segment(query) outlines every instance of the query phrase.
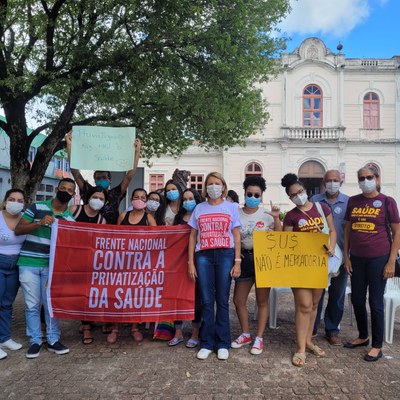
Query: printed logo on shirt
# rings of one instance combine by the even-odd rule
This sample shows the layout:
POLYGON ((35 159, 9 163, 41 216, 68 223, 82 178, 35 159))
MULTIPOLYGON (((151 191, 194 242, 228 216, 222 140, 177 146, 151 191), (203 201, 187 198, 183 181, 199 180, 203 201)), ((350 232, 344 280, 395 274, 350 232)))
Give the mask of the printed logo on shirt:
POLYGON ((382 202, 380 200, 376 200, 373 202, 373 206, 377 208, 381 207, 382 206, 382 202))
MULTIPOLYGON (((364 218, 368 217, 369 218, 375 218, 379 216, 382 209, 378 208, 370 207, 371 206, 367 205, 364 207, 354 207, 351 211, 351 217, 358 218, 356 217, 364 218)), ((383 205, 380 201, 380 205, 383 205)))
POLYGON ((265 227, 265 223, 262 221, 257 221, 256 224, 255 224, 258 229, 263 229, 265 227))
POLYGON ((303 219, 300 219, 298 222, 298 226, 301 227, 305 226, 307 224, 307 220, 303 219))
POLYGON ((361 232, 376 233, 376 226, 374 223, 370 222, 356 222, 352 223, 352 229, 361 232))
POLYGON ((230 215, 226 214, 220 214, 217 213, 213 214, 205 214, 200 216, 198 220, 198 224, 200 237, 200 250, 204 250, 222 248, 230 248, 231 246, 229 233, 231 220, 230 215))

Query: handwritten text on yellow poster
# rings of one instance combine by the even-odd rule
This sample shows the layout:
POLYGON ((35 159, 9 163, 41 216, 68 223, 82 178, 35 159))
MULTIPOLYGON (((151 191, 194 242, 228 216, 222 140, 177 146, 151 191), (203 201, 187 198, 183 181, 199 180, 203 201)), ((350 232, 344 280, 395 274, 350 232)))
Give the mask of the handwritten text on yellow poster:
POLYGON ((276 232, 254 231, 253 235, 254 245, 254 258, 256 277, 256 287, 281 287, 326 288, 328 283, 328 261, 326 251, 323 246, 328 244, 328 235, 319 233, 299 232, 276 232))

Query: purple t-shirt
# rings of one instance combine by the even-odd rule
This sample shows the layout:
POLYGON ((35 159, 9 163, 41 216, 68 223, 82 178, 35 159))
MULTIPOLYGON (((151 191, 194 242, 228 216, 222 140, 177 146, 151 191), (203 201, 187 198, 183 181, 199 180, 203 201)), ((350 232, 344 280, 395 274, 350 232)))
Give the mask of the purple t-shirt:
MULTIPOLYGON (((283 227, 288 226, 293 227, 293 231, 302 232, 319 232, 318 228, 315 225, 316 224, 320 227, 321 231, 324 227, 324 219, 320 214, 315 204, 313 204, 313 207, 307 212, 308 216, 299 210, 297 207, 288 212, 285 217, 283 223, 283 227), (316 223, 314 225, 313 221, 316 223)), ((323 211, 326 217, 331 214, 329 207, 325 203, 320 203, 323 211)))
POLYGON ((235 228, 241 226, 240 221, 238 204, 225 201, 218 205, 210 205, 207 201, 198 204, 195 208, 187 224, 198 231, 197 240, 195 251, 223 248, 234 248, 234 243, 232 231, 235 228))
POLYGON ((361 194, 350 197, 346 211, 345 220, 350 222, 351 226, 350 233, 350 253, 356 256, 368 258, 373 258, 383 256, 390 253, 390 243, 386 227, 385 210, 385 201, 387 198, 387 203, 388 219, 390 223, 400 223, 398 208, 394 199, 380 193, 379 195, 373 198, 368 198, 361 194))

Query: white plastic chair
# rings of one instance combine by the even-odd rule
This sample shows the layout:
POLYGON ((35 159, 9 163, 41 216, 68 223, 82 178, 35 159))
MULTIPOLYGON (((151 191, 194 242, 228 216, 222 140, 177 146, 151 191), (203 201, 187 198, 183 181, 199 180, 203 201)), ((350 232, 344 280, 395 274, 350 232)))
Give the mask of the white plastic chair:
MULTIPOLYGON (((291 292, 291 288, 271 288, 269 296, 269 328, 274 329, 276 329, 277 325, 277 320, 278 302, 279 294, 282 293, 287 292, 291 292)), ((258 311, 257 302, 255 302, 253 314, 253 320, 257 320, 257 315, 258 311)))
POLYGON ((388 279, 384 296, 385 308, 385 341, 390 344, 392 344, 393 340, 394 324, 396 308, 400 307, 400 277, 395 277, 388 279))
POLYGON ((279 295, 282 293, 290 293, 292 292, 290 288, 271 288, 269 298, 269 328, 274 329, 278 328, 277 327, 277 323, 278 303, 279 295))

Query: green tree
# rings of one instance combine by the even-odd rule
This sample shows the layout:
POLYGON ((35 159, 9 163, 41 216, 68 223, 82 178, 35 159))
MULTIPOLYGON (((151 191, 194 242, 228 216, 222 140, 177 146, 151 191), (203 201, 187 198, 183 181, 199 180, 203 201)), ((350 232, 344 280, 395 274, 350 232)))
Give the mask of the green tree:
POLYGON ((205 147, 229 146, 241 143, 263 123, 267 115, 257 84, 277 71, 273 57, 284 47, 284 40, 271 37, 270 33, 289 10, 289 0, 166 0, 0 0, 0 100, 7 121, 0 121, 0 126, 10 138, 10 149, 12 185, 24 189, 31 196, 35 193, 53 154, 63 146, 63 137, 73 124, 99 124, 135 126, 143 142, 144 156, 149 157, 164 154, 178 154, 195 140, 205 147), (38 150, 32 166, 27 159, 30 143, 39 132, 46 132, 47 137, 38 150), (27 118, 35 120, 32 133, 27 135, 27 118))

